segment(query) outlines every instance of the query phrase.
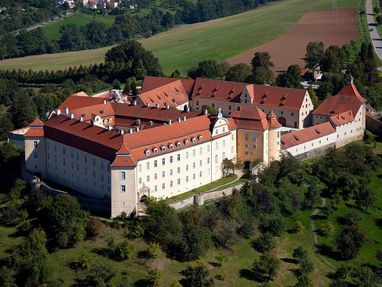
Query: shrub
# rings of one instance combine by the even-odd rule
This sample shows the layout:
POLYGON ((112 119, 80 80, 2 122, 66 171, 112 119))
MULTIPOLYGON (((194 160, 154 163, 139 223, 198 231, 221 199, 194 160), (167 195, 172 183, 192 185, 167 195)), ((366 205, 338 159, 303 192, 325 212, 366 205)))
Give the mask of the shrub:
POLYGON ((271 251, 275 246, 275 242, 272 235, 269 233, 265 233, 261 235, 256 239, 254 240, 253 245, 254 247, 257 251, 262 253, 271 251))
POLYGON ((269 253, 264 253, 259 259, 254 262, 252 269, 253 274, 256 279, 261 282, 265 282, 272 281, 273 279, 276 275, 279 268, 279 261, 273 254, 269 253))
POLYGON ((185 270, 181 271, 182 276, 183 274, 183 278, 181 281, 183 287, 210 287, 214 286, 214 284, 213 279, 209 279, 209 272, 207 268, 203 265, 199 263, 195 264, 193 264, 187 267, 185 270))
POLYGON ((120 243, 116 244, 115 245, 114 241, 110 241, 109 244, 109 253, 111 257, 115 259, 120 261, 127 260, 132 254, 134 250, 133 244, 128 240, 125 240, 120 243))
POLYGON ((160 245, 157 243, 153 242, 149 244, 147 252, 149 254, 150 258, 156 258, 159 254, 161 250, 160 245))
POLYGON ((90 218, 87 223, 86 228, 86 232, 87 238, 92 239, 96 238, 97 237, 104 232, 104 225, 100 219, 96 218, 90 218))
POLYGON ((96 264, 91 267, 84 281, 86 282, 81 282, 80 284, 87 286, 110 286, 110 282, 115 275, 116 274, 114 270, 110 265, 104 264, 96 264))

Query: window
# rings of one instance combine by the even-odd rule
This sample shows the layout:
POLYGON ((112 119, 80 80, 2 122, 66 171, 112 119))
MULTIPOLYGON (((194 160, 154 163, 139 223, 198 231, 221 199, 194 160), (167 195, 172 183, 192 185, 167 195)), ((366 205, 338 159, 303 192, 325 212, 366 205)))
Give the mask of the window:
POLYGON ((138 168, 139 172, 142 172, 142 164, 139 164, 138 168))
POLYGON ((225 127, 222 128, 222 133, 225 133, 225 127))
POLYGON ((195 137, 192 137, 191 140, 192 143, 194 144, 196 141, 195 137))
POLYGON ((177 168, 177 173, 180 173, 180 167, 177 168))
POLYGON ((245 134, 245 140, 248 141, 249 137, 249 135, 247 134, 245 134))
POLYGON ((146 156, 150 156, 151 153, 150 150, 146 150, 145 153, 146 156))
POLYGON ((33 154, 34 159, 37 159, 38 157, 38 152, 36 151, 34 151, 33 154))
POLYGON ((218 155, 215 155, 215 163, 218 163, 218 155))
POLYGON ((202 171, 199 172, 199 177, 202 177, 202 171))
POLYGON ((184 139, 184 143, 187 147, 189 144, 189 140, 187 138, 185 141, 184 139))
POLYGON ((162 183, 162 189, 165 189, 165 183, 162 183))
POLYGON ((202 155, 202 147, 200 147, 199 150, 199 155, 202 155))
POLYGON ((104 163, 102 161, 100 164, 101 168, 102 171, 104 168, 104 163))
POLYGON ((215 144, 215 149, 218 149, 219 146, 217 141, 215 144))
POLYGON ((210 152, 210 145, 208 145, 207 148, 207 152, 210 152))
POLYGON ((173 181, 170 181, 170 187, 173 187, 173 181))
POLYGON ((165 171, 162 171, 162 176, 164 179, 165 175, 165 171))
POLYGON ((121 171, 120 174, 120 180, 125 180, 126 178, 126 172, 125 171, 121 171))
POLYGON ((157 185, 154 186, 154 190, 156 193, 157 189, 157 185))
POLYGON ((174 145, 173 144, 169 144, 169 149, 172 150, 174 149, 174 145))
POLYGON ((225 138, 223 141, 223 147, 227 146, 226 145, 225 138))
POLYGON ((165 146, 161 146, 161 151, 164 152, 166 151, 166 147, 165 146))
POLYGON ((154 148, 153 150, 154 154, 158 154, 158 148, 154 148))
POLYGON ((223 152, 222 157, 223 160, 226 159, 225 152, 223 152))
POLYGON ((189 179, 187 175, 186 177, 186 182, 188 182, 188 178, 189 179))
POLYGON ((157 160, 154 160, 154 167, 157 167, 157 160))
POLYGON ((255 144, 253 144, 253 149, 256 149, 257 147, 257 145, 255 144))
POLYGON ((194 161, 193 166, 194 170, 196 167, 196 163, 194 161))
POLYGON ((150 168, 150 163, 148 162, 146 162, 146 169, 149 170, 150 168))
POLYGON ((180 154, 177 154, 177 161, 180 161, 180 154))
POLYGON ((180 148, 181 147, 181 143, 179 142, 177 142, 176 145, 177 148, 180 148))
POLYGON ((172 177, 173 173, 173 169, 170 169, 170 174, 172 177))
POLYGON ((210 158, 208 156, 207 160, 207 164, 210 164, 210 158))
POLYGON ((122 192, 126 192, 126 185, 121 185, 120 188, 121 193, 122 192))
POLYGON ((157 180, 157 173, 155 173, 154 176, 154 180, 157 180))
POLYGON ((189 166, 187 164, 186 166, 186 171, 188 171, 189 170, 189 166))
POLYGON ((36 140, 32 143, 34 144, 34 148, 36 148, 39 142, 39 141, 36 140))
POLYGON ((93 164, 94 167, 96 164, 94 157, 92 162, 93 164))
POLYGON ((84 162, 87 163, 87 156, 85 154, 84 158, 84 162))
POLYGON ((186 159, 190 158, 189 157, 189 152, 187 150, 186 155, 186 159))
POLYGON ((142 178, 139 178, 139 183, 141 186, 142 182, 142 178))
POLYGON ((162 158, 162 165, 165 165, 165 158, 162 158))
POLYGON ((199 166, 202 166, 202 160, 199 161, 199 166))
POLYGON ((194 172, 193 174, 193 180, 197 179, 196 178, 196 176, 194 172))
POLYGON ((173 156, 170 156, 170 163, 173 163, 173 156))
POLYGON ((150 182, 150 177, 151 176, 147 175, 146 180, 148 182, 150 182))
POLYGON ((196 150, 194 148, 192 152, 194 158, 196 155, 196 150))
POLYGON ((178 177, 177 182, 177 184, 180 185, 180 179, 178 177))
POLYGON ((200 135, 198 138, 199 141, 203 141, 203 136, 200 135))

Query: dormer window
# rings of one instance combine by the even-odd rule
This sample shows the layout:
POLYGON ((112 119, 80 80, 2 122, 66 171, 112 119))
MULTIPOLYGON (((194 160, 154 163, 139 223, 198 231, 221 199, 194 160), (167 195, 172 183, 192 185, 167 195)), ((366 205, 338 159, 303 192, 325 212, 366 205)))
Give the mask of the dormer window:
POLYGON ((201 134, 198 138, 199 141, 203 141, 203 136, 201 134))
POLYGON ((169 144, 169 149, 172 150, 174 149, 174 145, 173 144, 169 144))
POLYGON ((177 148, 180 148, 181 147, 181 143, 179 142, 177 142, 176 145, 177 148))
POLYGON ((166 152, 166 147, 165 146, 161 146, 161 150, 162 152, 166 152))
POLYGON ((150 156, 151 153, 150 150, 146 150, 145 153, 146 156, 150 156))
POLYGON ((158 154, 158 148, 154 148, 153 150, 154 154, 158 154))
POLYGON ((189 144, 189 140, 187 138, 185 141, 184 139, 184 143, 187 147, 189 144))
POLYGON ((192 143, 194 144, 196 141, 195 137, 192 137, 191 140, 192 143))

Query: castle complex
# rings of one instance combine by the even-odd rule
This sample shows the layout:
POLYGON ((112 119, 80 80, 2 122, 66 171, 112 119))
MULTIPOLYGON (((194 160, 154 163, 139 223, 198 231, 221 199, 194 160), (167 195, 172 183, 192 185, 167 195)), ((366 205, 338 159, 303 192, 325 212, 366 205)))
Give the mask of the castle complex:
POLYGON ((214 181, 222 177, 222 161, 227 159, 243 163, 259 160, 266 164, 280 158, 281 154, 287 152, 301 158, 311 157, 333 147, 338 147, 361 138, 365 130, 365 101, 351 82, 336 95, 329 97, 315 109, 307 91, 303 90, 205 79, 177 79, 154 77, 145 77, 141 94, 134 99, 123 97, 116 98, 107 93, 98 97, 89 97, 83 93, 72 95, 43 122, 37 117, 25 131, 24 137, 26 170, 71 189, 94 198, 105 198, 110 200, 110 216, 115 217, 123 213, 136 212, 138 203, 148 196, 161 199, 178 195, 214 181))

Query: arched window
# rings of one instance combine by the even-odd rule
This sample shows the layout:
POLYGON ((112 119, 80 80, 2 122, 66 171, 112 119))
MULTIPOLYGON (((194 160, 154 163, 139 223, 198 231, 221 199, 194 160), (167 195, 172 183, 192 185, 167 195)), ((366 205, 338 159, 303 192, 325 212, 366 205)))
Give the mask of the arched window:
POLYGON ((146 150, 145 152, 146 156, 150 156, 151 153, 150 150, 146 150))
POLYGON ((195 137, 192 137, 191 140, 192 143, 194 144, 196 140, 195 137))
POLYGON ((162 145, 161 147, 161 151, 164 152, 166 151, 166 147, 162 145))
POLYGON ((176 145, 177 148, 180 148, 181 147, 181 143, 179 142, 177 142, 176 145))
POLYGON ((203 141, 203 136, 201 135, 199 135, 198 138, 199 141, 203 141))
POLYGON ((170 144, 168 145, 170 150, 173 150, 174 149, 174 145, 172 144, 170 144))
POLYGON ((187 147, 189 145, 189 141, 190 140, 186 139, 185 138, 184 143, 187 147))
POLYGON ((158 154, 158 148, 153 148, 153 150, 154 154, 158 154))

